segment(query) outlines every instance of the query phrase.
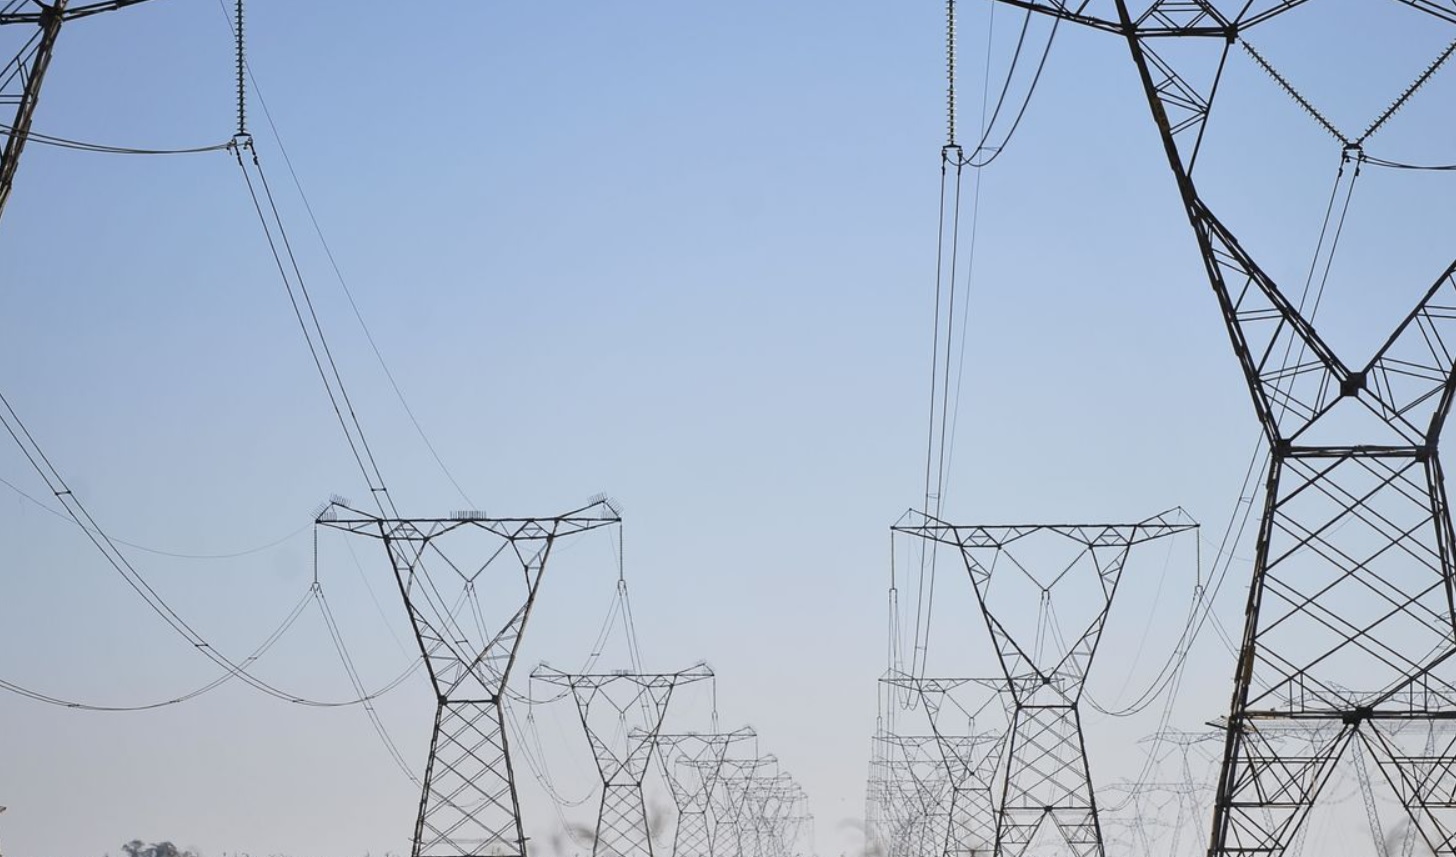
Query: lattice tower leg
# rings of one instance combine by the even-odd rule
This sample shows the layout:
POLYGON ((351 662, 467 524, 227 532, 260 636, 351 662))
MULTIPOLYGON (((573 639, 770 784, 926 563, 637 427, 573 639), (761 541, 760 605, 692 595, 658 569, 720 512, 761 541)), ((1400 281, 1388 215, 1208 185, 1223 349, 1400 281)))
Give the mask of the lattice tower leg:
MULTIPOLYGON (((1213 857, 1280 857, 1289 850, 1351 740, 1361 740, 1429 847, 1438 855, 1452 855, 1453 757, 1408 747, 1396 724, 1456 718, 1452 527, 1436 446, 1451 407, 1456 336, 1456 263, 1445 270, 1367 364, 1347 366, 1201 198, 1191 172, 1217 84, 1217 71, 1201 84, 1181 71, 1169 39, 1141 35, 1124 0, 1115 0, 1120 22, 1254 407, 1270 449, 1269 472, 1215 801, 1209 853, 1213 857)), ((1215 61, 1233 40, 1207 39, 1187 46, 1215 61)))
POLYGON ((990 789, 978 787, 956 787, 952 792, 946 843, 944 853, 948 857, 979 857, 989 853, 994 843, 994 832, 996 825, 996 808, 990 789))
POLYGON ((603 788, 593 853, 594 857, 652 857, 653 852, 651 836, 648 827, 644 795, 640 784, 634 782, 625 784, 606 784, 603 788))
POLYGON ((709 833, 709 825, 706 811, 684 811, 679 813, 676 824, 672 853, 673 857, 713 857, 712 845, 709 833))
POLYGON ((439 702, 416 828, 413 857, 459 857, 466 854, 496 857, 524 857, 524 837, 509 758, 501 704, 494 702, 439 702))
POLYGON ((1068 853, 1081 857, 1104 857, 1104 848, 1085 750, 1079 714, 1074 706, 1027 706, 1020 706, 1013 712, 1004 791, 997 824, 997 853, 1009 857, 1021 857, 1047 824, 1054 825, 1067 845, 1068 853))
MULTIPOLYGON (((54 46, 62 24, 67 0, 56 0, 42 15, 40 37, 26 67, 27 59, 23 54, 13 61, 19 70, 18 78, 22 83, 22 90, 17 99, 0 92, 0 103, 16 103, 16 112, 3 148, 0 152, 0 214, 2 216, 10 194, 22 151, 28 138, 43 81, 52 57, 54 46)), ((0 69, 0 77, 9 77, 10 68, 0 69)))
POLYGON ((1282 855, 1287 849, 1352 738, 1359 736, 1432 850, 1439 855, 1456 854, 1452 844, 1453 758, 1406 748, 1394 724, 1412 719, 1448 717, 1456 713, 1450 682, 1436 676, 1436 669, 1453 650, 1438 638, 1450 633, 1449 517, 1435 454, 1422 463, 1416 455, 1356 455, 1344 450, 1318 450, 1298 457, 1275 453, 1256 558, 1255 577, 1215 806, 1213 854, 1282 855), (1279 736, 1276 723, 1284 721, 1311 729, 1332 720, 1343 727, 1318 730, 1322 739, 1307 746, 1279 736), (1338 669, 1369 681, 1363 689, 1347 689, 1336 682, 1338 669), (1340 499, 1335 508, 1312 508, 1310 496, 1340 499))

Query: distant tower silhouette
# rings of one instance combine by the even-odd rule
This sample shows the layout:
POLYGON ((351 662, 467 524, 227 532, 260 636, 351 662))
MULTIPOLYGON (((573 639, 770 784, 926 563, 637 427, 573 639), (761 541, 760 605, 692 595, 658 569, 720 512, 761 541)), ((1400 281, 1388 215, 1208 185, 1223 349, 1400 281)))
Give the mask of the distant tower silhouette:
POLYGON ((1128 555, 1134 545, 1195 528, 1196 524, 1178 521, 1174 510, 1135 524, 956 526, 913 511, 894 529, 959 548, 1004 674, 1004 690, 1012 706, 996 829, 995 853, 1009 857, 1020 857, 1048 824, 1076 857, 1104 857, 1104 847, 1086 752, 1078 704, 1128 555), (1009 580, 991 591, 992 576, 1021 578, 1022 592, 1011 590, 1011 595, 1036 594, 1040 600, 1039 619, 1055 614, 1071 626, 1041 639, 1029 639, 1012 619, 1026 610, 1026 603, 1007 603, 1009 580), (1078 581, 1083 583, 1078 602, 1057 598, 1078 581))
POLYGON ((603 787, 593 846, 593 857, 654 857, 642 786, 670 700, 676 688, 697 681, 713 679, 713 672, 704 664, 674 673, 647 674, 624 671, 589 674, 565 673, 543 665, 534 670, 531 678, 571 690, 603 783, 603 787), (611 726, 625 734, 625 747, 613 746, 611 735, 592 723, 591 711, 604 703, 616 717, 610 718, 611 726), (635 730, 625 726, 629 712, 644 719, 642 726, 635 730))
POLYGON ((387 552, 435 693, 436 714, 412 849, 414 857, 525 857, 525 840, 505 724, 505 692, 551 549, 558 538, 621 522, 615 508, 605 500, 550 518, 494 518, 471 512, 439 519, 398 519, 373 516, 334 502, 317 517, 318 525, 379 539, 387 552), (476 598, 484 588, 489 599, 476 598))
POLYGON ((718 783, 727 753, 734 743, 756 739, 756 733, 749 727, 731 732, 659 734, 655 738, 664 775, 678 812, 673 839, 672 857, 713 857, 714 853, 710 817, 710 798, 718 783))

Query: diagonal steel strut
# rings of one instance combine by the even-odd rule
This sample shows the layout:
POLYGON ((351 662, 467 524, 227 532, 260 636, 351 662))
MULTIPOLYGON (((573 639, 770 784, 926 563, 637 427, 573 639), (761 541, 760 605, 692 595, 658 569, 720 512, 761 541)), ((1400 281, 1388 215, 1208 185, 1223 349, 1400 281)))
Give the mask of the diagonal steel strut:
POLYGON ((387 553, 436 697, 436 713, 412 847, 412 857, 525 857, 525 839, 505 723, 507 686, 553 543, 559 538, 621 522, 610 501, 600 500, 568 513, 551 518, 493 518, 477 513, 460 513, 448 518, 397 519, 372 516, 335 501, 316 518, 318 525, 380 540, 387 553), (485 586, 498 610, 485 613, 475 595, 485 586))

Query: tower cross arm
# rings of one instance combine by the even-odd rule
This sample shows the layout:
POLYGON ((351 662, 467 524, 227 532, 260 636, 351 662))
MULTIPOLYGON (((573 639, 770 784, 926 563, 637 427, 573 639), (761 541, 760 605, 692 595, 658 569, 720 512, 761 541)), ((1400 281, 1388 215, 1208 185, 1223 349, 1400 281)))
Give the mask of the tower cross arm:
POLYGON ((1067 21, 1095 29, 1116 33, 1122 32, 1122 27, 1113 19, 1099 17, 1088 12, 1088 7, 1092 4, 1087 0, 1071 3, 1054 0, 996 0, 996 2, 1055 18, 1060 21, 1067 21))
POLYGON ((0 11, 0 25, 15 24, 38 24, 60 7, 59 13, 62 20, 69 21, 144 3, 151 0, 105 0, 105 2, 98 2, 69 6, 62 4, 43 5, 36 3, 25 11, 0 11))
POLYGON ((1181 508, 1174 508, 1134 524, 1034 524, 1012 525, 955 525, 915 510, 907 511, 891 530, 962 548, 1002 548, 1039 531, 1052 531, 1090 547, 1128 546, 1199 528, 1181 508))
POLYGON ((704 661, 690 667, 673 673, 639 673, 627 670, 599 673, 567 673, 542 662, 531 674, 532 679, 561 687, 589 689, 620 681, 626 681, 648 688, 670 687, 689 682, 713 678, 714 672, 704 661))
POLYGON ((326 504, 315 517, 316 524, 363 535, 401 539, 425 540, 455 529, 473 527, 487 530, 504 539, 511 541, 546 540, 621 523, 620 513, 610 501, 600 500, 556 516, 542 517, 494 517, 479 511, 460 511, 445 517, 405 518, 382 517, 355 509, 344 500, 336 499, 326 504))
MULTIPOLYGON (((1304 4, 1309 0, 1270 0, 1242 4, 1233 18, 1220 11, 1211 0, 1156 0, 1136 15, 1127 14, 1126 23, 1116 7, 1091 0, 1068 2, 1061 0, 994 0, 999 3, 1105 32, 1147 38, 1172 37, 1201 37, 1231 40, 1244 30, 1267 21, 1304 4), (1110 7, 1100 12, 1098 5, 1110 7)), ((1399 0, 1448 21, 1456 22, 1456 10, 1433 0, 1399 0)))
POLYGON ((1135 17, 1130 15, 1125 24, 1117 8, 1110 3, 1100 3, 1095 0, 1068 2, 1061 0, 996 0, 996 2, 1093 29, 1120 35, 1132 34, 1141 38, 1176 37, 1199 37, 1232 39, 1242 30, 1260 23, 1302 4, 1308 0, 1275 0, 1267 4, 1251 3, 1240 9, 1238 19, 1232 19, 1219 10, 1210 0, 1156 0, 1135 17))
POLYGON ((1456 7, 1449 2, 1440 2, 1440 0, 1399 0, 1399 2, 1434 16, 1449 23, 1456 23, 1456 7))

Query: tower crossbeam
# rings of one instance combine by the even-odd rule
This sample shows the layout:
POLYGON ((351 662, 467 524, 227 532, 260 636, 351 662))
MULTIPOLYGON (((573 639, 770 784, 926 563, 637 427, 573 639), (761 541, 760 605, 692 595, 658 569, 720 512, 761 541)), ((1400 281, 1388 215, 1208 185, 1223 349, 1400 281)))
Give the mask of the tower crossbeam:
POLYGON ((915 693, 929 721, 950 788, 947 833, 941 852, 946 857, 966 857, 988 851, 994 844, 996 811, 995 779, 1003 754, 1007 732, 1004 727, 993 731, 976 731, 991 715, 979 711, 972 712, 957 704, 951 707, 964 717, 967 734, 951 731, 953 715, 946 705, 963 689, 972 688, 999 693, 1005 680, 937 677, 920 677, 893 673, 881 680, 890 686, 915 693))
POLYGON ((756 733, 750 727, 730 732, 659 734, 654 738, 659 748, 659 759, 678 813, 674 832, 672 857, 713 857, 714 852, 710 817, 710 798, 720 776, 727 753, 734 743, 756 739, 756 733))
POLYGON ((1103 857, 1105 852, 1078 705, 1131 547, 1197 528, 1175 509, 1133 524, 953 525, 919 512, 909 511, 895 530, 959 548, 1003 672, 1002 692, 1009 701, 1010 716, 995 832, 995 853, 1008 857, 1021 857, 1048 826, 1074 856, 1103 857), (1038 599, 1037 629, 1025 629, 1012 620, 1026 613, 1026 603, 1007 600, 1006 583, 992 590, 992 579, 1007 575, 1038 599), (1053 616, 1064 617, 1069 626, 1051 634, 1038 633, 1053 616))
POLYGON ((616 509, 605 499, 551 518, 494 518, 471 512, 447 518, 398 519, 368 515, 336 500, 317 516, 317 525, 380 540, 387 553, 436 697, 436 712, 412 846, 413 857, 525 857, 525 839, 505 723, 505 692, 552 547, 558 538, 621 522, 616 509), (476 596, 484 585, 495 609, 483 609, 476 596))
POLYGON ((653 857, 653 844, 642 787, 671 697, 679 686, 713 678, 712 670, 702 663, 674 673, 640 673, 623 670, 609 673, 564 673, 543 664, 533 671, 531 678, 570 690, 591 748, 603 785, 593 845, 592 857, 653 857), (613 731, 625 735, 625 745, 619 746, 611 740, 607 731, 593 722, 592 712, 605 705, 613 716, 608 718, 613 731), (640 716, 642 723, 635 729, 625 726, 629 715, 640 716))

